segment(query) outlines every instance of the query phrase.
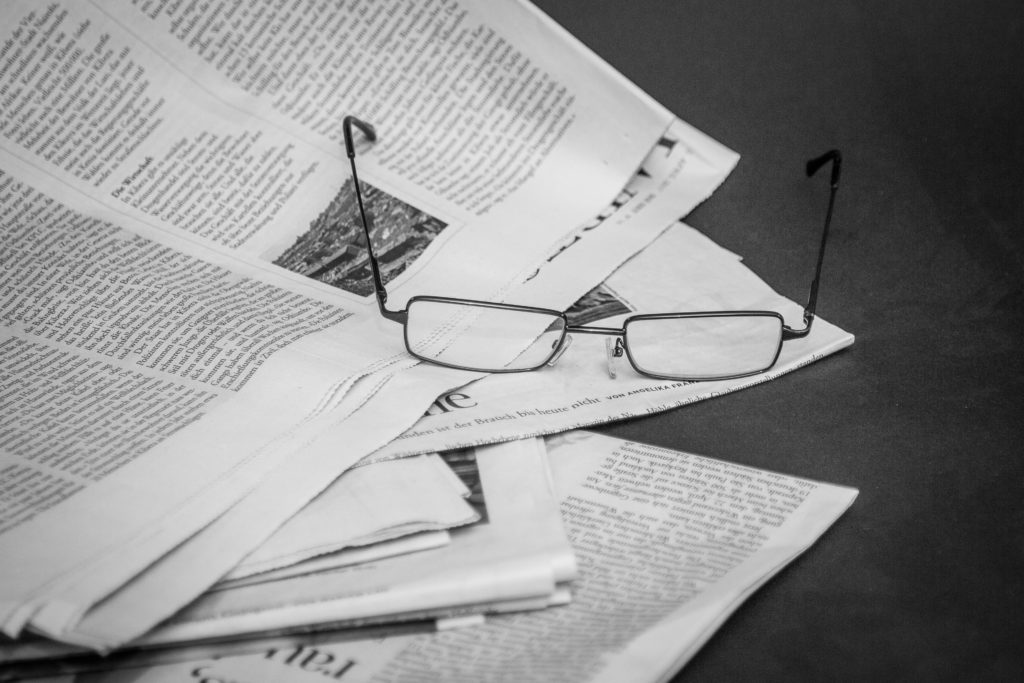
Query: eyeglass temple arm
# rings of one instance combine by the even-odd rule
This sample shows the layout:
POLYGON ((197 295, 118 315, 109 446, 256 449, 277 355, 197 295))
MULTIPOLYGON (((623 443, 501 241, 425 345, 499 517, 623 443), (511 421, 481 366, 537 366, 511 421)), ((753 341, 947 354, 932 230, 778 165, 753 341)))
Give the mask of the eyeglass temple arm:
POLYGON ((373 249, 369 223, 365 210, 355 163, 355 148, 353 136, 353 127, 358 128, 370 142, 375 142, 377 138, 375 127, 353 116, 349 115, 344 117, 342 126, 346 153, 350 161, 352 179, 355 190, 356 198, 367 246, 367 251, 379 310, 384 317, 400 323, 404 323, 407 311, 393 311, 386 308, 386 304, 388 296, 383 281, 378 261, 373 249))
POLYGON ((820 156, 810 160, 806 164, 806 173, 809 178, 825 165, 831 163, 830 193, 828 207, 821 239, 814 279, 811 285, 808 301, 804 311, 803 320, 805 326, 801 329, 794 329, 784 325, 783 339, 790 339, 804 337, 810 332, 815 315, 815 311, 821 273, 828 235, 841 173, 841 154, 839 150, 833 149, 820 156))

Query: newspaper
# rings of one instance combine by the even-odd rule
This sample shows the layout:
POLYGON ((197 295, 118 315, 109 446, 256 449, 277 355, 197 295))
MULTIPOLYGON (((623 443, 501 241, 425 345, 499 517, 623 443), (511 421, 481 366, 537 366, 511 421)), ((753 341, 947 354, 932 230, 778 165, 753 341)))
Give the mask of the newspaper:
MULTIPOLYGON (((569 596, 558 588, 576 577, 576 561, 564 531, 542 441, 529 440, 481 449, 443 454, 474 493, 471 498, 483 519, 470 526, 452 530, 450 545, 369 563, 256 584, 223 583, 174 618, 130 645, 136 650, 246 636, 263 638, 268 633, 350 627, 381 621, 410 621, 512 610, 537 609, 564 602, 569 596)), ((59 643, 31 640, 0 648, 0 670, 14 671, 14 664, 72 656, 82 650, 59 643)), ((105 666, 119 659, 80 659, 82 666, 105 666)), ((50 661, 55 668, 68 667, 66 662, 50 661)), ((48 664, 37 662, 37 671, 48 664)))
MULTIPOLYGON (((785 342, 776 365, 764 374, 732 380, 692 382, 650 380, 637 374, 624 360, 609 358, 603 337, 578 334, 569 350, 553 365, 534 372, 488 376, 438 398, 417 425, 371 456, 374 460, 557 432, 594 424, 650 414, 766 382, 851 345, 855 337, 817 316, 807 338, 785 342)), ((790 323, 800 323, 803 307, 778 294, 741 263, 738 256, 722 248, 695 229, 681 223, 673 226, 647 249, 630 260, 568 311, 571 320, 615 327, 629 314, 711 310, 769 310, 781 312, 790 323)))
POLYGON ((482 519, 472 525, 449 531, 451 543, 439 548, 340 569, 237 588, 215 589, 143 639, 144 643, 163 643, 295 627, 309 628, 319 623, 362 619, 397 618, 406 613, 422 614, 431 610, 438 614, 458 613, 459 608, 477 609, 479 604, 553 596, 557 585, 576 577, 575 561, 563 528, 541 441, 506 443, 478 454, 474 450, 444 454, 447 459, 455 458, 472 490, 482 519))
MULTIPOLYGON (((379 3, 360 12, 302 13, 282 3, 251 9, 248 3, 125 3, 5 3, 0 12, 0 188, 5 268, 2 333, 6 420, 17 427, 0 445, 7 497, 0 540, 0 623, 13 636, 29 625, 51 635, 107 648, 140 633, 212 582, 354 461, 409 425, 419 409, 407 401, 408 418, 372 398, 380 388, 400 377, 432 398, 466 381, 463 375, 411 369, 397 333, 372 315, 359 275, 365 253, 352 245, 351 187, 337 135, 341 114, 354 112, 377 124, 382 142, 360 158, 374 211, 402 217, 374 239, 396 260, 385 269, 397 298, 424 291, 498 298, 549 261, 574 230, 602 211, 665 132, 672 117, 534 9, 520 3, 379 3), (75 632, 91 607, 104 597, 106 613, 133 617, 119 628, 96 616, 96 630, 75 632), (271 474, 291 487, 286 497, 264 493, 246 506, 236 504, 271 474), (310 445, 330 430, 335 438, 360 433, 342 456, 310 445), (466 108, 436 99, 437 88, 456 79, 466 108), (319 468, 289 478, 289 459, 298 452, 319 468), (409 58, 417 61, 416 82, 397 86, 409 58), (219 552, 219 562, 196 562, 202 548, 219 552), (380 86, 357 81, 362 73, 385 77, 380 86), (412 40, 413 52, 393 49, 395 40, 412 40), (118 590, 145 568, 151 577, 118 590), (185 577, 165 591, 165 576, 185 577), (295 41, 265 30, 281 26, 295 41), (352 41, 335 40, 346 26, 352 41), (375 433, 359 425, 376 419, 375 433)), ((684 214, 702 196, 679 205, 684 214)))
MULTIPOLYGON (((549 439, 551 470, 580 568, 570 604, 538 612, 488 617, 482 625, 432 634, 385 635, 352 641, 348 635, 297 636, 257 655, 201 659, 131 671, 133 682, 192 680, 191 676, 248 683, 316 680, 331 677, 351 683, 406 681, 528 681, 605 682, 669 680, 748 596, 813 544, 853 503, 858 491, 581 431, 549 439)), ((91 682, 126 680, 113 673, 87 678, 91 682)))
MULTIPOLYGON (((138 590, 125 593, 114 600, 108 599, 104 607, 107 614, 119 616, 123 621, 116 631, 107 631, 112 626, 96 616, 89 627, 76 628, 74 634, 57 630, 38 619, 35 625, 50 634, 65 639, 73 639, 79 642, 112 642, 110 633, 120 634, 116 638, 123 642, 140 634, 156 622, 152 615, 167 616, 176 606, 186 602, 184 590, 187 585, 196 594, 215 577, 210 573, 196 577, 188 584, 181 581, 180 572, 204 560, 202 546, 192 541, 187 547, 174 552, 181 559, 160 573, 150 568, 151 579, 139 586, 147 587, 161 600, 162 608, 158 611, 141 613, 151 616, 131 622, 123 622, 124 610, 139 613, 137 605, 143 603, 138 590), (178 604, 173 604, 167 591, 161 589, 161 582, 173 579, 183 590, 176 599, 178 604)), ((625 223, 630 229, 627 234, 634 238, 646 230, 648 235, 656 234, 647 226, 656 225, 652 220, 646 223, 639 218, 645 216, 656 218, 673 209, 656 190, 677 187, 677 179, 704 174, 704 183, 708 183, 709 167, 694 156, 704 153, 720 152, 711 141, 696 139, 691 135, 694 146, 687 144, 682 147, 693 152, 685 154, 672 154, 656 149, 646 163, 641 177, 649 181, 644 191, 643 201, 623 212, 621 220, 607 221, 611 228, 625 223)), ((540 272, 540 276, 526 284, 541 282, 545 276, 550 280, 561 275, 563 297, 567 291, 564 273, 577 268, 579 256, 589 253, 595 263, 609 263, 608 254, 622 256, 614 248, 616 243, 607 231, 594 234, 588 242, 576 243, 572 258, 560 258, 565 252, 559 253, 559 260, 549 259, 540 272), (600 235, 607 250, 603 260, 597 257, 597 250, 589 247, 600 235)), ((249 538, 251 543, 256 543, 255 531, 260 527, 254 527, 246 516, 245 506, 241 506, 203 531, 202 535, 211 538, 206 548, 217 548, 222 554, 225 546, 216 540, 220 536, 231 538, 237 548, 238 539, 249 538), (235 529, 229 528, 228 519, 234 519, 235 529)), ((280 498, 273 490, 278 485, 275 478, 265 498, 251 506, 263 512, 268 504, 280 505, 280 498)), ((337 461, 330 458, 327 462, 328 471, 317 470, 321 478, 333 476, 337 469, 337 461)), ((437 376, 438 369, 414 368, 404 371, 437 376)), ((450 385, 463 384, 468 373, 448 372, 446 376, 455 375, 461 379, 450 381, 450 385)), ((279 520, 296 511, 296 506, 281 511, 279 520)), ((691 202, 702 196, 703 189, 700 194, 683 194, 691 202)), ((224 561, 217 566, 227 571, 229 557, 225 556, 224 561)), ((687 132, 685 126, 674 126, 672 130, 687 132)), ((644 184, 634 181, 633 188, 644 188, 644 184)), ((317 474, 306 477, 311 481, 318 481, 317 474)), ((673 144, 680 138, 668 138, 673 144)), ((392 424, 393 420, 385 420, 386 426, 392 424)), ((300 499, 296 499, 294 505, 299 506, 300 499)), ((337 440, 345 441, 343 435, 337 440)), ((208 562, 203 567, 212 567, 208 562)))

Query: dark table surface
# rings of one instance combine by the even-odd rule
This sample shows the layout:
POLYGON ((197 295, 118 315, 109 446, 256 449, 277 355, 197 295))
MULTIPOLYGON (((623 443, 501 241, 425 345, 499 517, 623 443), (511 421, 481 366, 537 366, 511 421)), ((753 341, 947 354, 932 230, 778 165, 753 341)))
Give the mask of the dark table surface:
POLYGON ((816 545, 752 597, 684 669, 676 680, 1024 680, 1024 427, 1024 5, 1019 1, 950 2, 945 0, 797 0, 780 3, 692 0, 599 3, 580 0, 538 0, 540 6, 601 56, 680 117, 742 154, 739 166, 716 194, 687 221, 742 256, 751 268, 792 300, 805 301, 825 198, 802 174, 802 161, 835 146, 844 153, 843 174, 819 301, 818 314, 857 335, 854 347, 768 384, 673 411, 603 428, 615 435, 859 488, 857 502, 816 545))

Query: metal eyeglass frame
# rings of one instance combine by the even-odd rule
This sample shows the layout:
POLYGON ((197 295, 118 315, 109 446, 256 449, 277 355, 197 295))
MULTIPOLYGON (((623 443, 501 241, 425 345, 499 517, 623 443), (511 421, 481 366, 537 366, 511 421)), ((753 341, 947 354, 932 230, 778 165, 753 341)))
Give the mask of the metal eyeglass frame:
POLYGON ((784 341, 806 337, 810 332, 814 318, 823 261, 841 170, 841 153, 834 149, 806 162, 806 173, 809 178, 825 165, 831 163, 830 193, 828 207, 821 238, 814 278, 803 314, 803 327, 797 330, 786 325, 782 315, 775 311, 751 310, 685 312, 634 315, 625 319, 620 327, 570 325, 564 312, 543 308, 461 298, 421 295, 410 297, 404 310, 389 310, 386 305, 388 297, 372 242, 356 169, 353 127, 358 128, 371 143, 377 140, 374 126, 350 115, 343 118, 343 136, 347 155, 350 161, 353 184, 363 229, 367 243, 367 249, 378 307, 383 317, 403 325, 405 346, 410 355, 432 364, 464 370, 503 373, 534 371, 554 362, 567 347, 566 339, 572 334, 591 334, 616 336, 615 346, 609 351, 616 357, 621 357, 624 352, 635 372, 650 378, 668 380, 703 381, 739 378, 759 374, 768 370, 776 364, 784 341), (563 319, 562 335, 544 361, 533 366, 509 369, 484 369, 443 362, 416 353, 409 344, 407 323, 409 307, 417 301, 466 304, 472 306, 544 314, 563 319), (628 346, 627 329, 631 321, 728 316, 773 317, 779 320, 783 329, 774 356, 768 365, 758 370, 723 376, 683 377, 656 374, 641 369, 633 359, 628 346))

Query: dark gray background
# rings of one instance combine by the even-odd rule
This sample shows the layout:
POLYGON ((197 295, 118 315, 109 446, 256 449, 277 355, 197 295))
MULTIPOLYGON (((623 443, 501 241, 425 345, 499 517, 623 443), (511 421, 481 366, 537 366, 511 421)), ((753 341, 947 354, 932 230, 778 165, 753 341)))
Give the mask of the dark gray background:
POLYGON ((861 494, 849 512, 808 552, 746 602, 680 675, 677 680, 1024 680, 1023 578, 1024 574, 1024 399, 1022 294, 1024 237, 1024 5, 1020 1, 952 2, 945 0, 808 0, 768 3, 721 0, 618 2, 538 0, 539 6, 674 113, 741 153, 740 165, 719 191, 687 219, 722 245, 741 254, 752 269, 789 298, 805 301, 825 199, 824 185, 802 177, 803 160, 836 146, 844 153, 843 175, 819 302, 820 315, 857 335, 854 347, 787 377, 719 399, 604 428, 612 434, 858 488, 861 494))

